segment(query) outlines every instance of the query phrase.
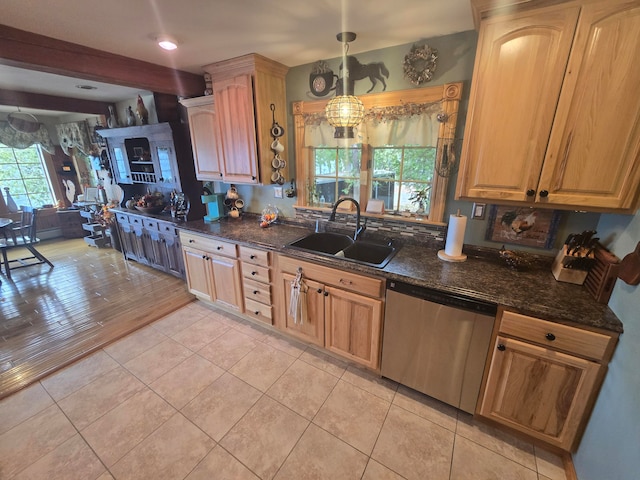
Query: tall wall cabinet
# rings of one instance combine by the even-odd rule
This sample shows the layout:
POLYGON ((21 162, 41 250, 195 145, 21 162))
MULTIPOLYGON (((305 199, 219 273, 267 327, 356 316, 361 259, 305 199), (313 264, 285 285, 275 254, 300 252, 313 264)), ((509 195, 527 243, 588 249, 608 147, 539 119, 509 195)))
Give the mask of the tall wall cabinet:
MULTIPOLYGON (((271 133, 274 117, 280 125, 286 125, 286 96, 285 77, 289 67, 255 54, 251 54, 204 66, 204 70, 212 76, 215 108, 209 107, 210 113, 204 113, 204 107, 195 100, 181 101, 188 107, 194 155, 203 159, 198 165, 199 169, 198 178, 202 180, 221 180, 227 183, 252 184, 270 184, 272 154, 270 147, 272 140, 271 133), (216 152, 211 151, 211 142, 215 145, 216 152)), ((279 140, 286 145, 286 136, 279 140)))
POLYGON ((640 79, 640 63, 636 58, 640 45, 640 4, 631 0, 579 0, 563 2, 557 5, 536 7, 550 2, 533 0, 506 10, 487 0, 472 0, 479 26, 479 37, 456 194, 457 198, 569 208, 589 209, 602 211, 635 212, 640 200, 640 97, 636 94, 640 79))
POLYGON ((217 151, 216 132, 217 127, 214 100, 213 95, 186 99, 180 101, 187 109, 192 148, 197 179, 203 181, 219 181, 223 179, 223 175, 217 151))

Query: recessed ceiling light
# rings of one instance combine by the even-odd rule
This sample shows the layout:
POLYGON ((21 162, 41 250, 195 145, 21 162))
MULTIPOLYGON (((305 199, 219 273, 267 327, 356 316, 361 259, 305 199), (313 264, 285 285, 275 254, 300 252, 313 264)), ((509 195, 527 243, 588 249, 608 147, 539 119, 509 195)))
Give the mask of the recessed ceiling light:
POLYGON ((76 85, 76 88, 80 89, 89 90, 93 90, 97 89, 97 87, 90 85, 84 85, 80 84, 82 85, 76 85))
POLYGON ((157 38, 158 45, 165 50, 171 51, 177 49, 178 42, 174 39, 170 37, 166 36, 161 36, 157 38))

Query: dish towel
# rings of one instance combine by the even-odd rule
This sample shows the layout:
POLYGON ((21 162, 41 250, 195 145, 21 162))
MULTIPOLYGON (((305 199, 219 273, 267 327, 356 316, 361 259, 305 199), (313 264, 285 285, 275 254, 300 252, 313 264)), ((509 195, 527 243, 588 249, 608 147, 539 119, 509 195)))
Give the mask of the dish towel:
POLYGON ((307 319, 307 303, 306 298, 308 287, 302 278, 302 269, 299 267, 296 277, 291 282, 291 288, 289 310, 288 312, 289 316, 293 318, 294 324, 304 324, 307 319))

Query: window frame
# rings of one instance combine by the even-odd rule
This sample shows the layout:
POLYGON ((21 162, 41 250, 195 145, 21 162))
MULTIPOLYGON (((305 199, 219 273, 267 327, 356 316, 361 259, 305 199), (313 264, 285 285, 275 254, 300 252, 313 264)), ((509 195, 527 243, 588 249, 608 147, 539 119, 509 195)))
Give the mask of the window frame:
MULTIPOLYGON (((454 141, 459 103, 461 98, 463 82, 456 82, 438 86, 396 91, 358 95, 366 108, 399 106, 405 104, 414 104, 441 102, 442 111, 448 119, 439 126, 438 138, 442 141, 454 141)), ((313 101, 301 101, 293 103, 294 126, 294 142, 296 165, 296 188, 298 192, 297 203, 294 207, 313 208, 308 201, 310 193, 312 177, 312 149, 304 146, 305 125, 304 114, 322 114, 329 99, 313 101)), ((426 223, 443 223, 449 177, 445 178, 435 174, 431 195, 431 210, 426 223)), ((360 179, 360 198, 361 210, 365 212, 372 180, 371 163, 371 148, 367 145, 363 145, 360 179)), ((438 146, 436 157, 436 165, 440 162, 443 149, 438 146)))
MULTIPOLYGON (((50 196, 51 204, 55 204, 56 193, 53 181, 45 153, 46 153, 39 144, 34 144, 22 149, 3 144, 0 143, 1 147, 11 150, 17 165, 21 165, 21 163, 16 155, 16 151, 23 151, 29 149, 34 149, 37 156, 44 175, 44 180, 50 196)), ((18 206, 26 205, 26 201, 18 200, 23 194, 16 193, 14 188, 12 195, 18 206)), ((28 202, 28 206, 36 208, 42 208, 42 205, 34 205, 30 195, 34 193, 33 192, 26 191, 26 195, 28 202)), ((21 173, 20 181, 26 186, 25 178, 21 173)))

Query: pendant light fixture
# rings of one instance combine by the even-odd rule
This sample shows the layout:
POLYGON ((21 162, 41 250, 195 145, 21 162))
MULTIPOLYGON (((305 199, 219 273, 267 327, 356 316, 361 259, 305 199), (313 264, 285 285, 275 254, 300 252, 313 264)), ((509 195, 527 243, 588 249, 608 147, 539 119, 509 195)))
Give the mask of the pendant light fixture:
MULTIPOLYGON (((337 35, 337 40, 343 44, 343 48, 342 65, 344 66, 342 79, 338 79, 338 82, 342 81, 342 92, 329 101, 325 109, 326 116, 328 121, 331 126, 335 127, 334 138, 354 138, 354 133, 353 128, 362 122, 364 115, 364 105, 354 94, 354 83, 349 80, 347 56, 350 42, 356 39, 356 34, 352 32, 342 32, 337 35)), ((336 88, 336 94, 340 90, 336 88)))

